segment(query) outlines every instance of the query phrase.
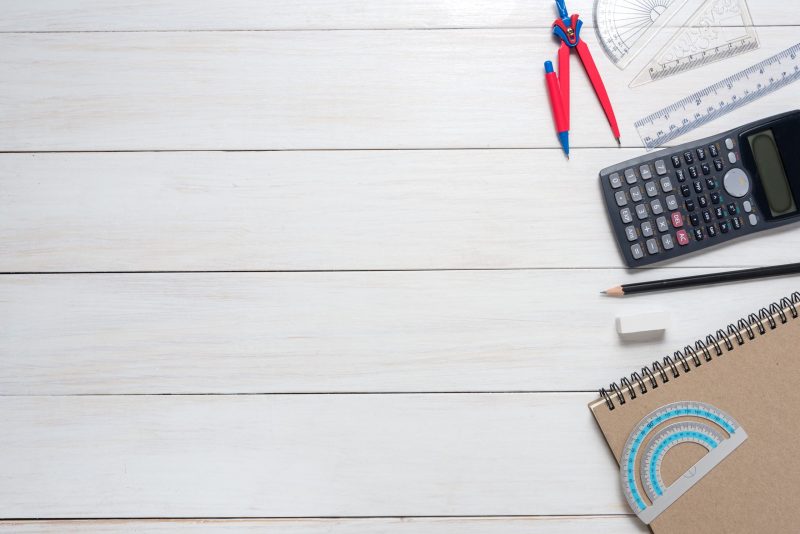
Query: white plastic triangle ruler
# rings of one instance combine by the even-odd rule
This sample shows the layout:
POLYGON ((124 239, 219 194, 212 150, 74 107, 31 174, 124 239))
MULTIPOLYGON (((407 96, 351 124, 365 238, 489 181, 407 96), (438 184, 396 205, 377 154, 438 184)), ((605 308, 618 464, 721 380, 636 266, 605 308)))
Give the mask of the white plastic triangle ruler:
POLYGON ((636 122, 635 126, 646 148, 651 149, 661 146, 699 127, 784 87, 800 79, 800 43, 773 56, 685 98, 636 122))
POLYGON ((594 17, 598 38, 609 58, 621 69, 627 67, 637 54, 643 50, 651 40, 675 15, 689 0, 597 0, 594 7, 594 17))
POLYGON ((690 19, 655 56, 630 84, 631 88, 639 86, 759 48, 759 40, 749 12, 746 0, 707 0, 690 19))

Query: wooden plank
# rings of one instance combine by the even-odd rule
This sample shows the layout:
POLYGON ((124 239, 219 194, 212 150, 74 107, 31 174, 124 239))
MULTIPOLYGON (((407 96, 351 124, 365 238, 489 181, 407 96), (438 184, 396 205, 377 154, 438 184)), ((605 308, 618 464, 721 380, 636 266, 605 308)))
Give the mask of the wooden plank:
MULTIPOLYGON (((8 154, 0 156, 0 250, 0 272, 247 270, 346 270, 580 267, 619 267, 623 264, 609 228, 596 177, 600 168, 639 154, 632 150, 583 150, 568 164, 558 150, 536 151, 449 151, 81 154, 8 154)), ((800 249, 800 229, 789 227, 770 234, 724 246, 681 261, 680 266, 719 267, 785 263, 787 249, 800 249)))
MULTIPOLYGON (((0 34, 0 72, 4 97, 0 102, 0 151, 352 149, 457 148, 557 148, 542 72, 542 60, 555 57, 555 47, 548 29, 534 30, 250 32, 0 34)), ((702 77, 691 72, 634 90, 626 87, 637 71, 615 69, 599 51, 596 55, 617 108, 625 145, 641 146, 632 123, 667 103, 796 42, 797 27, 775 27, 761 33, 763 47, 743 57, 706 66, 702 77)), ((573 147, 617 146, 584 75, 579 73, 573 82, 573 147)), ((751 119, 792 109, 791 89, 773 94, 731 116, 703 127, 694 135, 712 134, 751 119)))
POLYGON ((594 396, 585 394, 486 395, 136 396, 0 397, 0 447, 4 463, 0 497, 0 518, 32 518, 331 517, 627 514, 618 481, 618 471, 586 405, 594 396))
POLYGON ((582 534, 589 531, 595 534, 642 534, 650 532, 634 518, 627 516, 583 516, 579 517, 457 518, 347 519, 311 519, 207 520, 136 520, 0 521, 0 533, 29 534, 100 534, 223 533, 246 534, 250 533, 277 532, 288 534, 407 534, 423 532, 427 534, 523 534, 539 533, 558 534, 582 534))
MULTIPOLYGON (((109 2, 101 0, 39 0, 35 2, 14 2, 4 6, 4 16, 0 21, 0 31, 119 31, 178 30, 257 30, 419 28, 470 28, 535 26, 548 27, 556 16, 555 8, 549 5, 511 0, 300 0, 289 3, 278 0, 250 0, 206 1, 201 4, 190 0, 173 0, 169 2, 150 0, 133 0, 109 2)), ((796 5, 775 0, 757 0, 749 3, 755 23, 767 25, 800 23, 800 12, 796 5), (775 12, 780 12, 780 19, 776 21, 775 12)), ((568 7, 575 12, 581 13, 587 26, 592 26, 592 0, 570 0, 568 7)), ((692 0, 690 5, 699 5, 701 0, 692 0)))
MULTIPOLYGON (((602 297, 598 292, 624 278, 621 270, 545 270, 535 271, 246 274, 181 274, 17 276, 0 276, 0 392, 13 395, 155 393, 245 393, 479 391, 594 391, 777 299, 797 290, 797 280, 792 278, 696 290, 623 301, 602 297), (670 312, 675 324, 662 340, 643 343, 622 343, 614 330, 614 316, 655 310, 670 312)), ((702 271, 665 269, 651 276, 674 276, 702 271)))

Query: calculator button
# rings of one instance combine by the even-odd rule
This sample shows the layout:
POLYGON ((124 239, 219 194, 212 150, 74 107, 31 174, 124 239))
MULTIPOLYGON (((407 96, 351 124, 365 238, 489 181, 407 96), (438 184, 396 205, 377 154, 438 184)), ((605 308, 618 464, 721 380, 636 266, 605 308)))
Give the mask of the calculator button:
POLYGON ((715 216, 719 219, 723 219, 728 215, 723 207, 717 207, 715 210, 715 216))
POLYGON ((666 217, 661 216, 663 217, 658 217, 656 220, 656 224, 657 226, 659 231, 663 233, 668 231, 669 229, 669 225, 666 218, 666 217))
POLYGON ((654 199, 656 200, 651 201, 651 210, 654 215, 659 215, 663 213, 664 211, 663 205, 662 205, 660 200, 658 199, 654 199))
POLYGON ((632 214, 630 209, 629 208, 625 208, 620 211, 620 213, 621 219, 624 224, 628 224, 632 222, 633 220, 632 214))
POLYGON ((704 222, 706 223, 710 223, 712 219, 712 216, 710 212, 711 211, 705 210, 702 214, 704 222))
POLYGON ((717 146, 713 144, 708 147, 710 156, 714 158, 718 157, 719 154, 717 146))
POLYGON ((636 213, 639 220, 644 220, 648 218, 648 213, 645 205, 644 204, 640 204, 636 206, 636 213))
POLYGON ((674 189, 673 185, 670 178, 668 177, 663 177, 661 180, 661 186, 664 193, 669 193, 673 191, 674 189))
POLYGON ((644 165, 643 165, 639 168, 640 172, 640 174, 643 180, 648 180, 652 178, 653 177, 650 166, 646 164, 644 165))
POLYGON ((649 239, 646 243, 647 248, 650 255, 657 255, 659 252, 659 250, 657 242, 655 239, 649 239))
POLYGON ((744 207, 745 212, 750 213, 754 210, 750 201, 745 201, 743 204, 743 209, 744 207))
POLYGON ((729 152, 728 155, 728 159, 731 164, 735 164, 737 161, 737 157, 735 153, 733 152, 729 152))
POLYGON ((749 217, 749 222, 751 226, 755 226, 759 223, 758 218, 755 214, 750 214, 749 217))
POLYGON ((696 227, 700 225, 700 223, 699 218, 697 214, 691 214, 690 217, 690 221, 692 225, 692 226, 696 227))
POLYGON ((656 184, 653 182, 649 182, 647 183, 646 183, 645 187, 648 197, 654 197, 658 196, 658 190, 656 184))
POLYGON ((733 150, 734 146, 734 143, 732 138, 727 138, 725 141, 725 145, 728 150, 733 150))
POLYGON ((681 246, 686 246, 690 243, 689 238, 687 232, 684 230, 679 230, 676 235, 678 243, 681 246))
POLYGON ((676 177, 679 183, 682 183, 686 181, 686 177, 684 172, 683 170, 679 170, 677 171, 676 172, 676 177))
POLYGON ((681 187, 681 192, 683 196, 687 198, 691 196, 691 190, 689 186, 688 185, 684 185, 682 186, 681 187))
POLYGON ((619 174, 620 173, 614 173, 609 176, 609 181, 612 188, 615 189, 622 187, 622 180, 619 174))
POLYGON ((694 191, 698 194, 701 194, 703 191, 703 185, 701 181, 694 181, 693 184, 694 191))
POLYGON ((715 192, 711 194, 711 199, 712 203, 716 205, 721 203, 721 195, 717 192, 715 192))
POLYGON ((655 168, 656 172, 659 176, 663 176, 667 174, 667 168, 666 164, 664 160, 657 160, 655 163, 655 168))
POLYGON ((740 217, 736 217, 731 220, 734 229, 739 231, 742 227, 742 223, 740 217))
POLYGON ((679 209, 679 205, 677 199, 675 195, 671 195, 666 198, 667 207, 670 211, 674 211, 679 209))
POLYGON ((634 244, 631 248, 631 252, 634 259, 637 260, 641 259, 644 257, 644 253, 642 247, 638 244, 634 244))
POLYGON ((717 236, 717 230, 715 226, 713 225, 711 225, 707 227, 707 232, 709 236, 713 238, 717 236))
POLYGON ((730 225, 731 224, 726 221, 722 221, 724 222, 720 222, 719 227, 720 225, 720 231, 724 234, 726 234, 730 232, 730 225))
POLYGON ((721 172, 724 168, 724 164, 723 164, 722 160, 716 159, 718 160, 714 160, 714 165, 715 169, 717 172, 721 172))
POLYGON ((707 178, 706 181, 706 187, 711 191, 713 191, 717 186, 716 181, 712 178, 707 178))
POLYGON ((703 174, 703 175, 707 175, 711 174, 711 168, 709 164, 705 163, 701 165, 701 170, 703 174))
POLYGON ((689 212, 693 212, 696 208, 695 204, 693 200, 686 200, 685 205, 686 210, 689 212))
POLYGON ((671 158, 673 166, 676 169, 681 167, 681 161, 680 156, 674 154, 671 158))
POLYGON ((729 214, 733 216, 738 214, 738 206, 734 203, 729 203, 727 207, 729 214))
POLYGON ((641 190, 638 186, 636 186, 632 188, 631 187, 630 192, 631 200, 634 202, 640 202, 643 198, 641 190))
POLYGON ((629 242, 634 242, 638 240, 638 235, 634 226, 629 226, 625 228, 626 236, 629 242))
POLYGON ((680 212, 673 212, 671 215, 671 221, 674 228, 679 228, 683 227, 684 223, 683 217, 682 216, 680 212))
POLYGON ((706 159, 706 153, 704 149, 702 148, 697 148, 696 150, 697 156, 700 161, 702 161, 706 159))
POLYGON ((684 153, 684 159, 688 165, 690 165, 694 163, 694 157, 692 151, 688 151, 684 153))
POLYGON ((699 206, 702 208, 706 208, 708 205, 708 200, 706 196, 702 195, 697 198, 699 206))
POLYGON ((703 241, 705 236, 701 228, 696 228, 694 231, 694 236, 697 241, 703 241))
POLYGON ((632 169, 625 169, 624 174, 625 178, 628 184, 634 184, 637 182, 637 178, 634 170, 632 169))
POLYGON ((750 190, 750 181, 747 175, 740 168, 735 168, 728 171, 723 180, 725 190, 732 196, 736 198, 741 198, 747 195, 750 190))
POLYGON ((641 224, 641 228, 642 234, 645 237, 652 237, 654 234, 653 228, 651 223, 649 222, 645 222, 641 224))
POLYGON ((627 197, 624 191, 620 191, 616 193, 615 192, 615 197, 617 205, 620 207, 626 206, 628 202, 627 197))
POLYGON ((674 247, 674 243, 673 239, 671 235, 667 234, 662 236, 662 244, 665 250, 672 250, 674 247))
POLYGON ((699 178, 698 177, 699 175, 696 167, 694 166, 688 168, 689 174, 689 176, 693 179, 699 178))

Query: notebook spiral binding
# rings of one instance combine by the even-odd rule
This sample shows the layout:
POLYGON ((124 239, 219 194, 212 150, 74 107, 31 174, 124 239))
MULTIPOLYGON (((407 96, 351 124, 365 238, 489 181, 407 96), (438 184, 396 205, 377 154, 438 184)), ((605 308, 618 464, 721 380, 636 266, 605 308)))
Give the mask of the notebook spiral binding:
POLYGON ((640 372, 633 372, 629 378, 624 377, 617 383, 610 384, 609 388, 600 388, 600 396, 605 402, 610 411, 615 409, 615 400, 620 405, 624 405, 627 401, 636 399, 638 395, 647 393, 649 384, 651 389, 659 388, 659 376, 662 384, 669 382, 671 374, 673 379, 679 378, 682 370, 684 374, 691 371, 693 364, 695 368, 713 361, 713 354, 719 357, 756 338, 756 335, 765 335, 768 330, 775 330, 779 324, 785 324, 800 317, 800 292, 795 292, 791 296, 760 310, 757 314, 753 313, 735 323, 728 325, 727 330, 720 329, 714 334, 708 335, 705 340, 698 340, 693 347, 688 345, 681 351, 675 352, 673 356, 665 356, 661 362, 656 361, 649 367, 643 367, 640 372))

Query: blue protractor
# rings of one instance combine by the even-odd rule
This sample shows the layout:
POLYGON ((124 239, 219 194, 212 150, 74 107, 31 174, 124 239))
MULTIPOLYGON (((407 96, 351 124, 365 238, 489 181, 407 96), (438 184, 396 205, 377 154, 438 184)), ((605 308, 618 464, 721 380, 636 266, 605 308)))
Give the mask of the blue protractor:
POLYGON ((620 463, 620 475, 624 493, 631 508, 644 522, 648 524, 720 462, 746 439, 747 435, 736 420, 723 411, 709 404, 695 401, 681 401, 661 407, 641 420, 631 433, 624 447, 620 463), (700 475, 690 478, 685 477, 666 489, 661 476, 661 464, 669 449, 684 443, 697 443, 706 448, 708 454, 693 467, 700 475), (641 454, 640 466, 636 462, 641 454))
POLYGON ((661 465, 668 451, 676 446, 685 443, 694 443, 703 447, 709 452, 716 448, 725 438, 710 425, 703 423, 691 421, 669 424, 654 436, 645 447, 641 457, 640 474, 642 484, 647 495, 652 503, 663 494, 665 489, 661 474, 661 465))

